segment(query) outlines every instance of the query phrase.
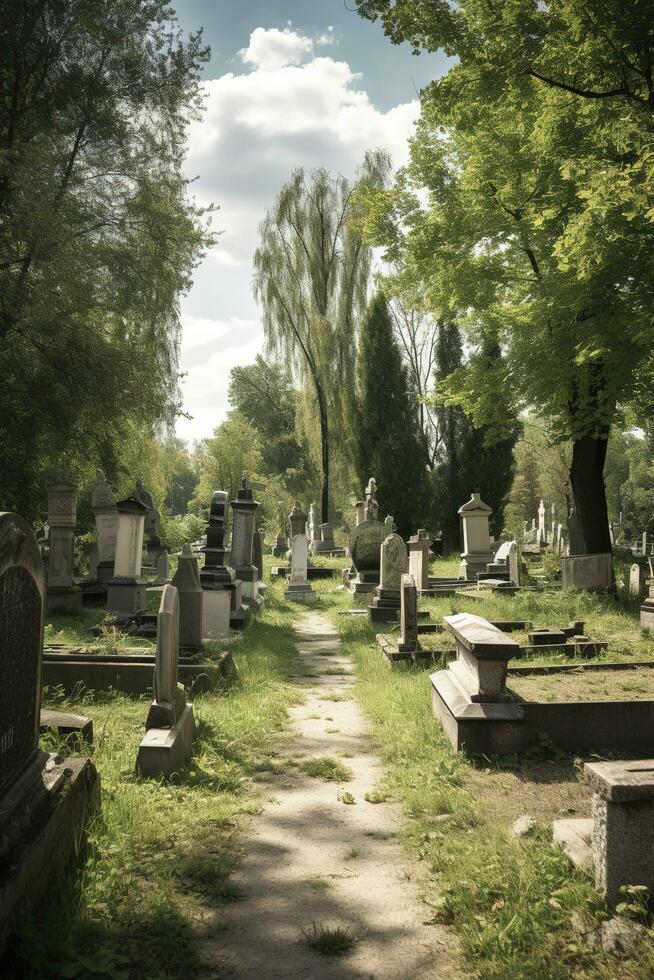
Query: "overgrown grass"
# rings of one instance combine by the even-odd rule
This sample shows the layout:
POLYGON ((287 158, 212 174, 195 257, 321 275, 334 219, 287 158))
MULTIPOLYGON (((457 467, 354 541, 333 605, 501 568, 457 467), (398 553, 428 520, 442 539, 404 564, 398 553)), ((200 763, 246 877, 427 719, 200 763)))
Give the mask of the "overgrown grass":
POLYGON ((299 768, 306 774, 312 777, 332 781, 344 782, 352 778, 352 770, 336 759, 329 757, 317 757, 305 760, 299 764, 299 768))
MULTIPOLYGON (((383 665, 368 618, 337 615, 351 603, 349 597, 332 593, 330 615, 344 638, 344 652, 353 657, 357 668, 356 694, 370 720, 384 760, 388 778, 378 792, 402 802, 406 819, 402 837, 409 851, 429 865, 433 892, 425 894, 438 920, 450 924, 459 935, 463 954, 472 970, 484 980, 562 980, 569 977, 598 980, 654 976, 654 944, 647 940, 635 958, 621 962, 586 943, 574 927, 579 918, 598 926, 609 914, 589 875, 573 869, 563 854, 552 846, 550 827, 540 811, 534 814, 543 820, 527 838, 513 838, 502 799, 496 799, 495 769, 482 772, 462 754, 455 752, 432 714, 428 674, 423 670, 391 669, 383 665)), ((423 602, 436 622, 443 614, 467 609, 490 619, 532 619, 535 626, 561 625, 572 619, 585 619, 589 635, 609 638, 613 647, 625 634, 629 636, 628 657, 647 660, 652 654, 652 641, 641 636, 635 614, 626 603, 577 594, 528 594, 512 597, 493 596, 479 603, 467 604, 456 596, 423 602)), ((545 748, 537 755, 510 760, 517 784, 532 782, 532 799, 545 800, 560 789, 556 780, 574 777, 573 760, 556 753, 549 754, 545 748)), ((612 649, 610 660, 625 654, 612 649)))
POLYGON ((36 980, 64 977, 157 980, 198 976, 198 931, 200 907, 237 899, 241 895, 229 876, 239 860, 238 830, 244 815, 257 811, 260 804, 248 780, 256 772, 275 767, 279 735, 287 725, 287 707, 300 696, 288 680, 296 656, 290 631, 294 612, 274 588, 267 592, 267 609, 249 626, 238 644, 239 684, 227 692, 195 699, 196 741, 191 764, 168 783, 137 778, 134 771, 138 744, 143 734, 148 702, 106 692, 73 701, 56 700, 57 706, 93 717, 95 733, 93 759, 102 779, 102 810, 88 827, 88 841, 78 869, 60 880, 45 908, 23 928, 14 974, 36 980))
POLYGON ((306 927, 302 930, 302 935, 307 945, 323 955, 341 955, 351 950, 365 935, 363 930, 354 926, 331 926, 318 922, 312 922, 310 926, 306 927))

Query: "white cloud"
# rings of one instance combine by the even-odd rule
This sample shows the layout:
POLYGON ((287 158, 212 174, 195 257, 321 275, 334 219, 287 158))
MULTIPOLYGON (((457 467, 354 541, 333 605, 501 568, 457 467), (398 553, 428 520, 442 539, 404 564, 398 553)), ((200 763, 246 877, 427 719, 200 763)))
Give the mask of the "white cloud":
MULTIPOLYGON (((225 231, 197 273, 192 295, 182 306, 195 316, 185 316, 182 367, 190 373, 185 388, 185 407, 196 417, 193 423, 180 422, 179 433, 195 438, 208 434, 227 412, 226 394, 231 366, 238 363, 250 363, 262 348, 261 331, 253 315, 249 273, 259 223, 293 169, 323 167, 352 178, 367 149, 382 148, 389 150, 397 167, 407 160, 407 142, 419 113, 418 100, 400 104, 385 113, 377 109, 362 86, 363 80, 345 61, 315 55, 312 40, 288 28, 284 31, 256 28, 240 57, 253 69, 204 82, 206 111, 201 121, 191 124, 186 172, 191 177, 199 177, 192 189, 199 202, 214 201, 221 206, 213 225, 225 231), (205 331, 215 339, 216 347, 206 346, 206 359, 191 364, 187 357, 195 347, 198 333, 205 331), (240 346, 233 343, 237 336, 252 338, 240 346), (193 334, 187 348, 186 330, 193 334)), ((333 38, 331 29, 324 37, 333 38)))
POLYGON ((291 30, 287 27, 282 31, 275 28, 269 30, 258 26, 251 34, 248 47, 239 52, 244 63, 266 70, 273 70, 284 66, 301 64, 313 52, 313 43, 310 39, 291 30))

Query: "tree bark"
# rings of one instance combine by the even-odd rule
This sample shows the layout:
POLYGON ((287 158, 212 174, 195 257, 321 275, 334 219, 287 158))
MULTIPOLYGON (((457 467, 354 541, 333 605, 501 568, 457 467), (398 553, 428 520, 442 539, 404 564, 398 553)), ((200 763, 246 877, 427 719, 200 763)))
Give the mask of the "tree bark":
POLYGON ((442 527, 443 551, 443 556, 446 557, 453 554, 458 554, 461 552, 460 529, 460 520, 457 515, 456 524, 452 523, 444 524, 442 527))
POLYGON ((600 437, 585 436, 574 441, 572 460, 570 470, 570 481, 574 505, 579 527, 579 543, 582 549, 580 554, 595 554, 612 552, 610 537, 606 497, 603 473, 606 456, 609 432, 600 437))
POLYGON ((316 389, 319 407, 321 438, 322 482, 321 503, 321 523, 327 523, 329 516, 329 437, 327 413, 324 396, 320 386, 316 384, 316 389))

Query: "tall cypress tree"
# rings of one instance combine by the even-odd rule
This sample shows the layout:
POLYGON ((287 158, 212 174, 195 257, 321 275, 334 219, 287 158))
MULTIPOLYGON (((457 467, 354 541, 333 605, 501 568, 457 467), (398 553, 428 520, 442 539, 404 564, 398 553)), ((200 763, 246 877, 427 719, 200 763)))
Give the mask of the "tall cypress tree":
POLYGON ((391 514, 396 522, 399 533, 406 536, 418 527, 425 524, 428 501, 428 484, 416 402, 409 385, 407 371, 393 333, 393 327, 386 300, 382 292, 377 292, 369 305, 361 327, 356 367, 356 412, 355 453, 356 471, 362 487, 372 475, 376 478, 382 515, 391 514))
MULTIPOLYGON (((433 493, 433 524, 440 527, 443 537, 443 550, 446 554, 458 551, 460 546, 459 507, 468 500, 471 492, 476 489, 481 490, 482 499, 492 507, 491 529, 498 535, 503 529, 504 509, 513 478, 514 470, 513 450, 519 429, 513 420, 507 420, 507 425, 500 433, 489 426, 474 427, 461 408, 455 405, 439 405, 436 410, 439 444, 437 460, 432 479, 433 493)), ((451 374, 463 368, 463 352, 460 332, 456 324, 439 325, 436 353, 435 376, 436 386, 451 374)), ((501 353, 497 345, 487 344, 476 357, 487 359, 490 370, 501 353)))

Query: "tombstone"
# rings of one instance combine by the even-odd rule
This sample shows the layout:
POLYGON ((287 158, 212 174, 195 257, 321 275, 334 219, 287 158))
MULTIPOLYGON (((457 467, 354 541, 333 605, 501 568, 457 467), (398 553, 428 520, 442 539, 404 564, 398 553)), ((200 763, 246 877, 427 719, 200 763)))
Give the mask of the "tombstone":
POLYGON ((253 562, 257 569, 258 582, 262 582, 264 573, 263 568, 263 553, 264 531, 258 528, 255 528, 253 543, 253 562))
POLYGON ((362 500, 355 502, 355 527, 362 523, 366 520, 366 504, 365 500, 361 501, 362 500))
POLYGON ((613 577, 612 552, 599 554, 583 555, 571 555, 561 558, 562 580, 562 586, 563 590, 575 589, 598 592, 610 591, 614 584, 613 577))
POLYGON ((418 591, 423 591, 429 589, 429 570, 430 536, 428 532, 424 529, 419 529, 414 536, 409 538, 409 573, 413 575, 416 587, 418 591))
POLYGON ((307 564, 308 560, 308 544, 306 535, 302 533, 294 536, 292 540, 291 555, 290 582, 284 596, 293 601, 308 604, 315 602, 317 597, 308 580, 307 564))
POLYGON ((644 570, 639 563, 633 563, 630 568, 629 585, 629 593, 632 597, 642 599, 646 595, 645 582, 645 575, 644 570))
POLYGON ((374 592, 380 582, 380 549, 385 538, 392 530, 392 525, 389 531, 386 526, 377 520, 365 520, 354 528, 350 535, 348 548, 352 561, 354 573, 348 584, 348 588, 355 594, 362 594, 374 592))
POLYGON ((459 576, 469 581, 475 580, 480 572, 484 572, 492 557, 491 551, 489 527, 489 521, 493 509, 482 501, 479 491, 474 491, 469 501, 457 511, 463 523, 464 551, 461 555, 461 562, 459 568, 459 576))
POLYGON ((400 605, 400 588, 402 576, 408 572, 408 560, 406 544, 400 536, 394 533, 389 533, 382 543, 380 551, 380 583, 376 590, 369 611, 371 622, 386 622, 396 620, 400 605))
POLYGON ((299 534, 306 534, 307 515, 302 509, 299 501, 295 501, 288 518, 290 529, 289 556, 290 558, 292 539, 299 534))
POLYGON ((91 500, 91 508, 95 518, 98 560, 97 571, 94 577, 100 585, 106 585, 113 576, 113 572, 118 528, 118 516, 116 496, 108 484, 102 470, 98 469, 96 473, 96 481, 92 489, 91 500))
POLYGON ((53 877, 75 856, 84 821, 97 807, 99 802, 99 783, 96 770, 87 758, 68 757, 64 761, 38 748, 41 705, 41 677, 44 609, 46 597, 45 572, 37 541, 31 528, 17 513, 0 513, 0 671, 3 679, 0 718, 0 859, 3 870, 0 880, 0 958, 12 932, 44 897, 53 877))
POLYGON ((137 770, 141 776, 168 778, 191 758, 194 730, 193 704, 186 703, 184 688, 178 681, 180 609, 177 589, 171 585, 166 585, 163 590, 157 618, 157 641, 154 676, 154 699, 151 705, 146 722, 146 734, 138 747, 137 770))
POLYGON ((241 582, 236 580, 234 570, 226 564, 226 553, 225 542, 228 506, 228 493, 217 489, 212 495, 205 547, 201 549, 205 556, 205 563, 199 574, 203 592, 202 613, 202 639, 219 639, 228 636, 231 624, 237 628, 243 625, 247 615, 247 607, 242 603, 241 582))
POLYGON ((308 540, 309 552, 312 552, 314 547, 319 541, 318 534, 318 530, 315 518, 315 505, 312 501, 309 506, 308 516, 306 530, 308 540))
POLYGON ((312 551, 314 554, 327 553, 331 553, 335 551, 339 551, 342 549, 337 549, 334 538, 334 529, 332 523, 325 522, 319 525, 319 530, 320 538, 314 541, 312 551))
POLYGON ((417 588, 413 577, 410 573, 401 575, 400 590, 400 641, 398 645, 400 652, 414 652, 419 649, 418 630, 417 588))
POLYGON ((167 563, 167 554, 160 537, 160 527, 161 515, 156 506, 153 496, 143 485, 141 480, 137 479, 132 495, 146 507, 146 513, 144 531, 144 561, 150 566, 154 564, 157 571, 155 584, 163 584, 167 579, 168 575, 166 563, 166 573, 162 581, 158 573, 159 569, 163 570, 165 561, 161 558, 162 554, 166 554, 165 562, 167 563))
POLYGON ((202 628, 203 594, 197 562, 191 551, 190 547, 187 543, 183 548, 182 553, 179 557, 177 569, 172 580, 172 586, 177 589, 179 601, 179 644, 182 654, 192 654, 202 650, 203 632, 202 628))
POLYGON ((231 562, 236 578, 242 582, 242 596, 245 601, 259 607, 263 601, 258 589, 258 570, 253 561, 254 538, 256 514, 259 504, 254 500, 253 491, 249 485, 248 474, 244 470, 241 486, 230 503, 232 510, 232 527, 231 562))
POLYGON ((76 491, 72 485, 59 481, 49 487, 47 493, 48 501, 49 551, 46 606, 48 611, 59 610, 77 612, 81 607, 81 591, 74 581, 74 546, 76 519, 76 491))
POLYGON ((509 574, 509 580, 515 587, 520 587, 521 583, 521 565, 520 550, 516 541, 510 541, 507 556, 507 563, 509 574))
POLYGON ((155 585, 163 585, 167 583, 169 574, 169 559, 166 551, 162 551, 157 554, 155 561, 155 568, 156 574, 155 585))
POLYGON ((111 611, 132 614, 145 612, 146 604, 146 583, 142 576, 142 561, 144 528, 147 509, 139 500, 131 496, 118 502, 117 507, 119 517, 114 566, 114 575, 107 586, 107 609, 111 611))
POLYGON ((379 506, 377 498, 377 489, 376 480, 372 477, 371 477, 365 490, 365 515, 367 520, 378 520, 379 506))
POLYGON ((547 543, 547 539, 545 523, 546 507, 545 509, 544 501, 541 499, 538 510, 538 543, 541 547, 547 543))

